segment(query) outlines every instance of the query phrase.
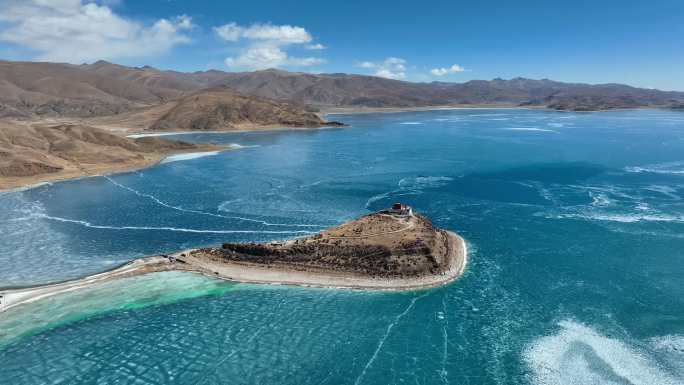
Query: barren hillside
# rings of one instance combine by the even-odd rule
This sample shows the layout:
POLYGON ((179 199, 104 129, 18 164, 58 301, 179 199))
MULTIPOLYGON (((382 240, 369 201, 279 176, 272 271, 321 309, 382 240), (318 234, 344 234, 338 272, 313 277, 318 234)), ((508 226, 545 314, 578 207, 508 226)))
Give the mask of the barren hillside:
POLYGON ((2 121, 0 125, 0 189, 13 187, 45 180, 60 179, 110 171, 116 171, 146 166, 155 162, 167 154, 176 152, 214 150, 217 148, 210 145, 200 145, 151 137, 135 139, 121 137, 93 127, 67 124, 54 126, 2 121))

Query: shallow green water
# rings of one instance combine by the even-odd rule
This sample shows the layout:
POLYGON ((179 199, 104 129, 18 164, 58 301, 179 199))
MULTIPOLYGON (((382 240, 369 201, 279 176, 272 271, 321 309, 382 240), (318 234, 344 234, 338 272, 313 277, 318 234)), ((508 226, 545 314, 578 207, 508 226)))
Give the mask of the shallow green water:
POLYGON ((9 310, 0 317, 0 347, 20 338, 45 330, 115 311, 127 311, 147 307, 179 302, 186 299, 204 296, 221 295, 232 289, 236 284, 208 278, 198 274, 178 272, 161 272, 101 283, 82 289, 57 295, 18 306, 9 310))
POLYGON ((162 287, 163 296, 134 297, 144 291, 131 284, 90 306, 56 298, 14 317, 26 321, 0 351, 0 384, 76 383, 257 384, 684 384, 684 114, 658 111, 634 111, 588 114, 519 110, 455 110, 431 112, 337 116, 352 126, 348 129, 301 132, 184 135, 186 140, 238 143, 248 148, 205 157, 166 163, 141 172, 60 183, 0 196, 0 283, 18 285, 63 279, 101 270, 134 256, 230 241, 259 241, 304 235, 402 200, 429 217, 438 226, 461 233, 469 241, 470 261, 465 276, 447 287, 411 293, 377 293, 217 283, 195 276, 164 280, 153 274, 140 287, 162 287), (31 335, 15 338, 29 328, 31 335), (149 301, 153 306, 132 306, 149 301))

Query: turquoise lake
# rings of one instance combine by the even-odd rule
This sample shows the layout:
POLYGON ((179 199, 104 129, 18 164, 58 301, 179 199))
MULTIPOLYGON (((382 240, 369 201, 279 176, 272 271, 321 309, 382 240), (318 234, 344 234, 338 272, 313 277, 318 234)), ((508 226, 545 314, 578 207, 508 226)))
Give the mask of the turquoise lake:
POLYGON ((469 259, 466 273, 451 285, 424 291, 389 293, 227 283, 188 273, 160 273, 113 282, 23 305, 0 315, 0 384, 571 384, 683 385, 684 375, 684 114, 657 110, 573 113, 518 109, 459 109, 401 113, 334 115, 328 117, 349 124, 349 128, 238 133, 210 133, 170 136, 187 141, 240 144, 241 148, 207 156, 181 156, 141 171, 48 184, 25 190, 0 193, 0 287, 24 286, 70 279, 109 269, 136 257, 229 241, 263 241, 303 236, 401 201, 430 218, 437 226, 458 232, 468 241, 469 259))

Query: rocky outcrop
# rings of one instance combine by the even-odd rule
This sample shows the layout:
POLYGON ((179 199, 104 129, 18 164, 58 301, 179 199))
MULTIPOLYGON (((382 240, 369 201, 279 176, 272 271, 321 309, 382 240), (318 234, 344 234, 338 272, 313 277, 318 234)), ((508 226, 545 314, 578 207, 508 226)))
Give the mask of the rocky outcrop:
POLYGON ((311 269, 358 274, 374 277, 401 278, 440 274, 449 269, 449 262, 446 257, 449 253, 449 239, 447 233, 435 228, 428 219, 420 215, 400 216, 380 212, 368 215, 310 237, 291 241, 260 244, 224 243, 221 249, 203 249, 202 253, 210 255, 218 261, 243 262, 269 266, 287 266, 292 268, 311 269))

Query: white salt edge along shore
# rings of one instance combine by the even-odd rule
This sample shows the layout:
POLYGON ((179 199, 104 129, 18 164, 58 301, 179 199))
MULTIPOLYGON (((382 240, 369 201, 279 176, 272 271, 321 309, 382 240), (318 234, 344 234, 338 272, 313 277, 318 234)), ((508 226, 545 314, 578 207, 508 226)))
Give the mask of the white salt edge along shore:
POLYGON ((452 252, 447 256, 449 260, 449 268, 441 274, 406 278, 374 278, 348 273, 329 271, 298 271, 285 265, 281 267, 273 267, 241 262, 229 262, 213 263, 206 261, 201 261, 189 256, 192 249, 172 254, 167 257, 161 256, 146 257, 134 260, 112 270, 65 282, 25 288, 0 290, 0 313, 18 306, 60 294, 75 291, 109 281, 146 274, 165 271, 183 271, 202 274, 212 278, 245 283, 298 286, 307 287, 383 291, 393 291, 416 290, 445 285, 455 280, 464 273, 467 262, 467 245, 463 238, 452 232, 447 231, 452 252))
POLYGON ((236 134, 260 132, 297 131, 309 131, 344 128, 339 126, 329 124, 316 127, 292 127, 275 125, 250 127, 248 128, 239 128, 219 130, 192 130, 182 129, 165 131, 151 132, 143 130, 141 131, 134 131, 125 135, 125 137, 134 139, 148 137, 158 137, 184 135, 213 134, 236 134))

